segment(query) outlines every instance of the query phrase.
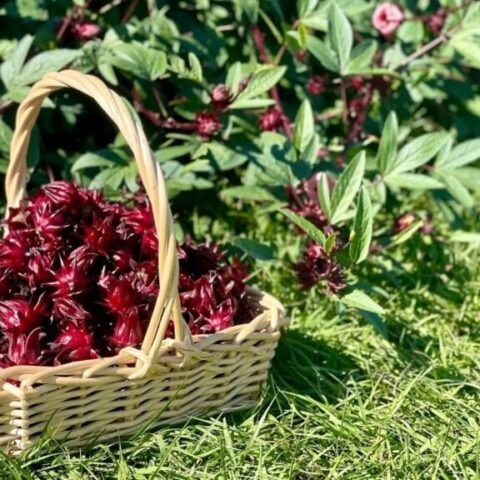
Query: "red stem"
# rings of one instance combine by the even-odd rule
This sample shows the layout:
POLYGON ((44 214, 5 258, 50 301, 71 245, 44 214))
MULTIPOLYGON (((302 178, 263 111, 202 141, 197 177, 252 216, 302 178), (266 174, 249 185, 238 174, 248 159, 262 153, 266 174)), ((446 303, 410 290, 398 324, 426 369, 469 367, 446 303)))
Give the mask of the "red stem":
MULTIPOLYGON (((270 64, 270 59, 265 45, 264 36, 258 25, 254 25, 251 30, 252 32, 252 37, 258 52, 258 56, 260 61, 264 64, 270 64)), ((293 138, 292 137, 292 130, 289 119, 286 115, 282 105, 278 88, 275 85, 270 91, 270 96, 275 102, 277 108, 281 115, 282 128, 289 139, 293 138)))

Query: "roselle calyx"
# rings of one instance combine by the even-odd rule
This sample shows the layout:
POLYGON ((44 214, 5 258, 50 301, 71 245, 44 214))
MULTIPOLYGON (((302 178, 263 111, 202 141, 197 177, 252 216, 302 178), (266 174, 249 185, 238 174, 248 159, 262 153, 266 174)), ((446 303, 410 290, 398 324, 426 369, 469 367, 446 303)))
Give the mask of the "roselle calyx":
MULTIPOLYGON (((99 191, 85 189, 69 182, 59 181, 43 186, 37 194, 23 201, 18 208, 11 209, 4 222, 8 233, 0 242, 0 368, 15 365, 57 365, 73 361, 97 358, 116 354, 124 347, 141 345, 159 290, 158 261, 158 240, 148 199, 141 191, 124 203, 107 201, 99 191)), ((236 258, 230 262, 217 244, 198 244, 188 239, 176 249, 180 264, 179 287, 182 313, 193 334, 209 334, 252 319, 257 312, 248 300, 246 287, 247 267, 236 258)), ((173 326, 169 325, 167 332, 173 335, 173 326)))

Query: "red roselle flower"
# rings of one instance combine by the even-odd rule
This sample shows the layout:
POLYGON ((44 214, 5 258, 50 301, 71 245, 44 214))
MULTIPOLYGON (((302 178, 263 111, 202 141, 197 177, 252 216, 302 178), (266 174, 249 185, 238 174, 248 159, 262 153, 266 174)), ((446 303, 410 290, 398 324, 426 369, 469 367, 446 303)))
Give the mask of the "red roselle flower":
POLYGON ((283 119, 283 115, 281 111, 276 107, 274 106, 269 108, 264 112, 261 115, 258 122, 259 126, 262 131, 275 131, 279 129, 282 125, 283 119))
POLYGON ((325 91, 327 87, 328 82, 327 78, 322 76, 316 75, 308 80, 306 87, 307 91, 312 95, 319 95, 325 91))
POLYGON ((427 26, 434 35, 440 35, 443 29, 446 19, 448 15, 448 11, 444 8, 441 8, 428 17, 425 22, 427 26))
MULTIPOLYGON (((0 241, 0 367, 20 364, 50 365, 114 354, 127 345, 138 346, 141 342, 159 291, 157 247, 158 241, 148 200, 143 193, 134 196, 131 204, 105 201, 99 192, 85 189, 66 182, 54 182, 43 187, 37 195, 24 201, 20 207, 11 211, 5 221, 10 233, 0 241)), ((257 313, 248 300, 246 287, 247 267, 236 259, 229 261, 218 245, 196 244, 189 240, 177 249, 180 265, 179 289, 182 300, 182 313, 194 333, 212 333, 232 325, 248 321, 257 313)))
POLYGON ((224 110, 231 102, 233 96, 230 90, 227 86, 223 84, 219 84, 210 92, 211 102, 214 107, 219 110, 224 110))
POLYGON ((384 3, 376 8, 372 17, 372 21, 374 28, 386 38, 391 38, 401 24, 404 20, 404 15, 401 9, 397 5, 390 3, 384 3))
POLYGON ((71 27, 71 31, 74 37, 78 40, 82 42, 86 41, 96 36, 100 33, 100 27, 96 24, 82 21, 75 24, 71 27))
POLYGON ((209 139, 220 130, 222 126, 217 113, 201 112, 197 112, 195 119, 195 130, 200 136, 205 139, 209 139))
POLYGON ((309 289, 322 282, 326 283, 327 292, 331 294, 337 294, 346 288, 346 275, 342 266, 334 260, 333 253, 327 254, 323 247, 311 241, 307 246, 301 260, 294 265, 294 269, 297 273, 298 279, 302 288, 309 289))
POLYGON ((414 222, 415 222, 416 218, 413 214, 409 213, 406 213, 395 220, 392 230, 394 234, 398 234, 410 227, 414 222))

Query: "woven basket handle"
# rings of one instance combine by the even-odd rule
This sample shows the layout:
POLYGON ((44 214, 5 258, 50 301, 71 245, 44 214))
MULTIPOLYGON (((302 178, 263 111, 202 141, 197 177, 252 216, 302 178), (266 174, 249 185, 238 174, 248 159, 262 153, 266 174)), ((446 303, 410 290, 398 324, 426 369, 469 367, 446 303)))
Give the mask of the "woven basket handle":
POLYGON ((176 243, 173 231, 173 222, 167 196, 164 178, 160 168, 151 151, 141 125, 121 98, 96 77, 71 70, 66 70, 47 74, 33 86, 29 94, 19 106, 16 117, 16 126, 10 149, 10 161, 5 180, 5 189, 8 208, 17 207, 26 193, 27 171, 26 158, 32 129, 37 119, 43 101, 47 95, 60 89, 69 88, 79 91, 94 99, 116 125, 131 149, 138 167, 140 176, 151 204, 159 244, 158 253, 160 285, 159 294, 145 336, 141 349, 148 364, 154 359, 165 336, 169 320, 173 317, 176 340, 182 341, 188 328, 182 319, 178 291, 178 281, 179 267, 176 252, 176 243))

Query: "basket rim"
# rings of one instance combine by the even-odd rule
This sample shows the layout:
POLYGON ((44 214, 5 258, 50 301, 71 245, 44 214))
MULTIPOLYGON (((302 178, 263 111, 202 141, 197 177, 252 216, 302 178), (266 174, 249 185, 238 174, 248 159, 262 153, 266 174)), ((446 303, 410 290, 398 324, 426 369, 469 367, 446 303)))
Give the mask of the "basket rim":
POLYGON ((250 334, 256 332, 278 332, 281 328, 289 323, 284 307, 275 297, 263 291, 251 287, 247 287, 249 295, 264 309, 257 316, 247 323, 235 325, 211 334, 197 334, 186 337, 184 341, 180 341, 170 338, 164 339, 156 357, 153 362, 137 347, 127 347, 123 349, 115 356, 76 361, 56 366, 37 366, 19 365, 0 369, 0 383, 4 389, 14 394, 18 394, 36 383, 42 383, 42 379, 49 377, 73 377, 77 379, 89 379, 101 376, 118 376, 133 379, 138 369, 133 365, 139 359, 148 369, 157 364, 159 358, 171 357, 174 363, 181 365, 185 363, 188 357, 202 356, 202 350, 216 342, 233 339, 233 343, 239 344, 250 334), (15 380, 21 383, 17 386, 7 380, 15 380))

